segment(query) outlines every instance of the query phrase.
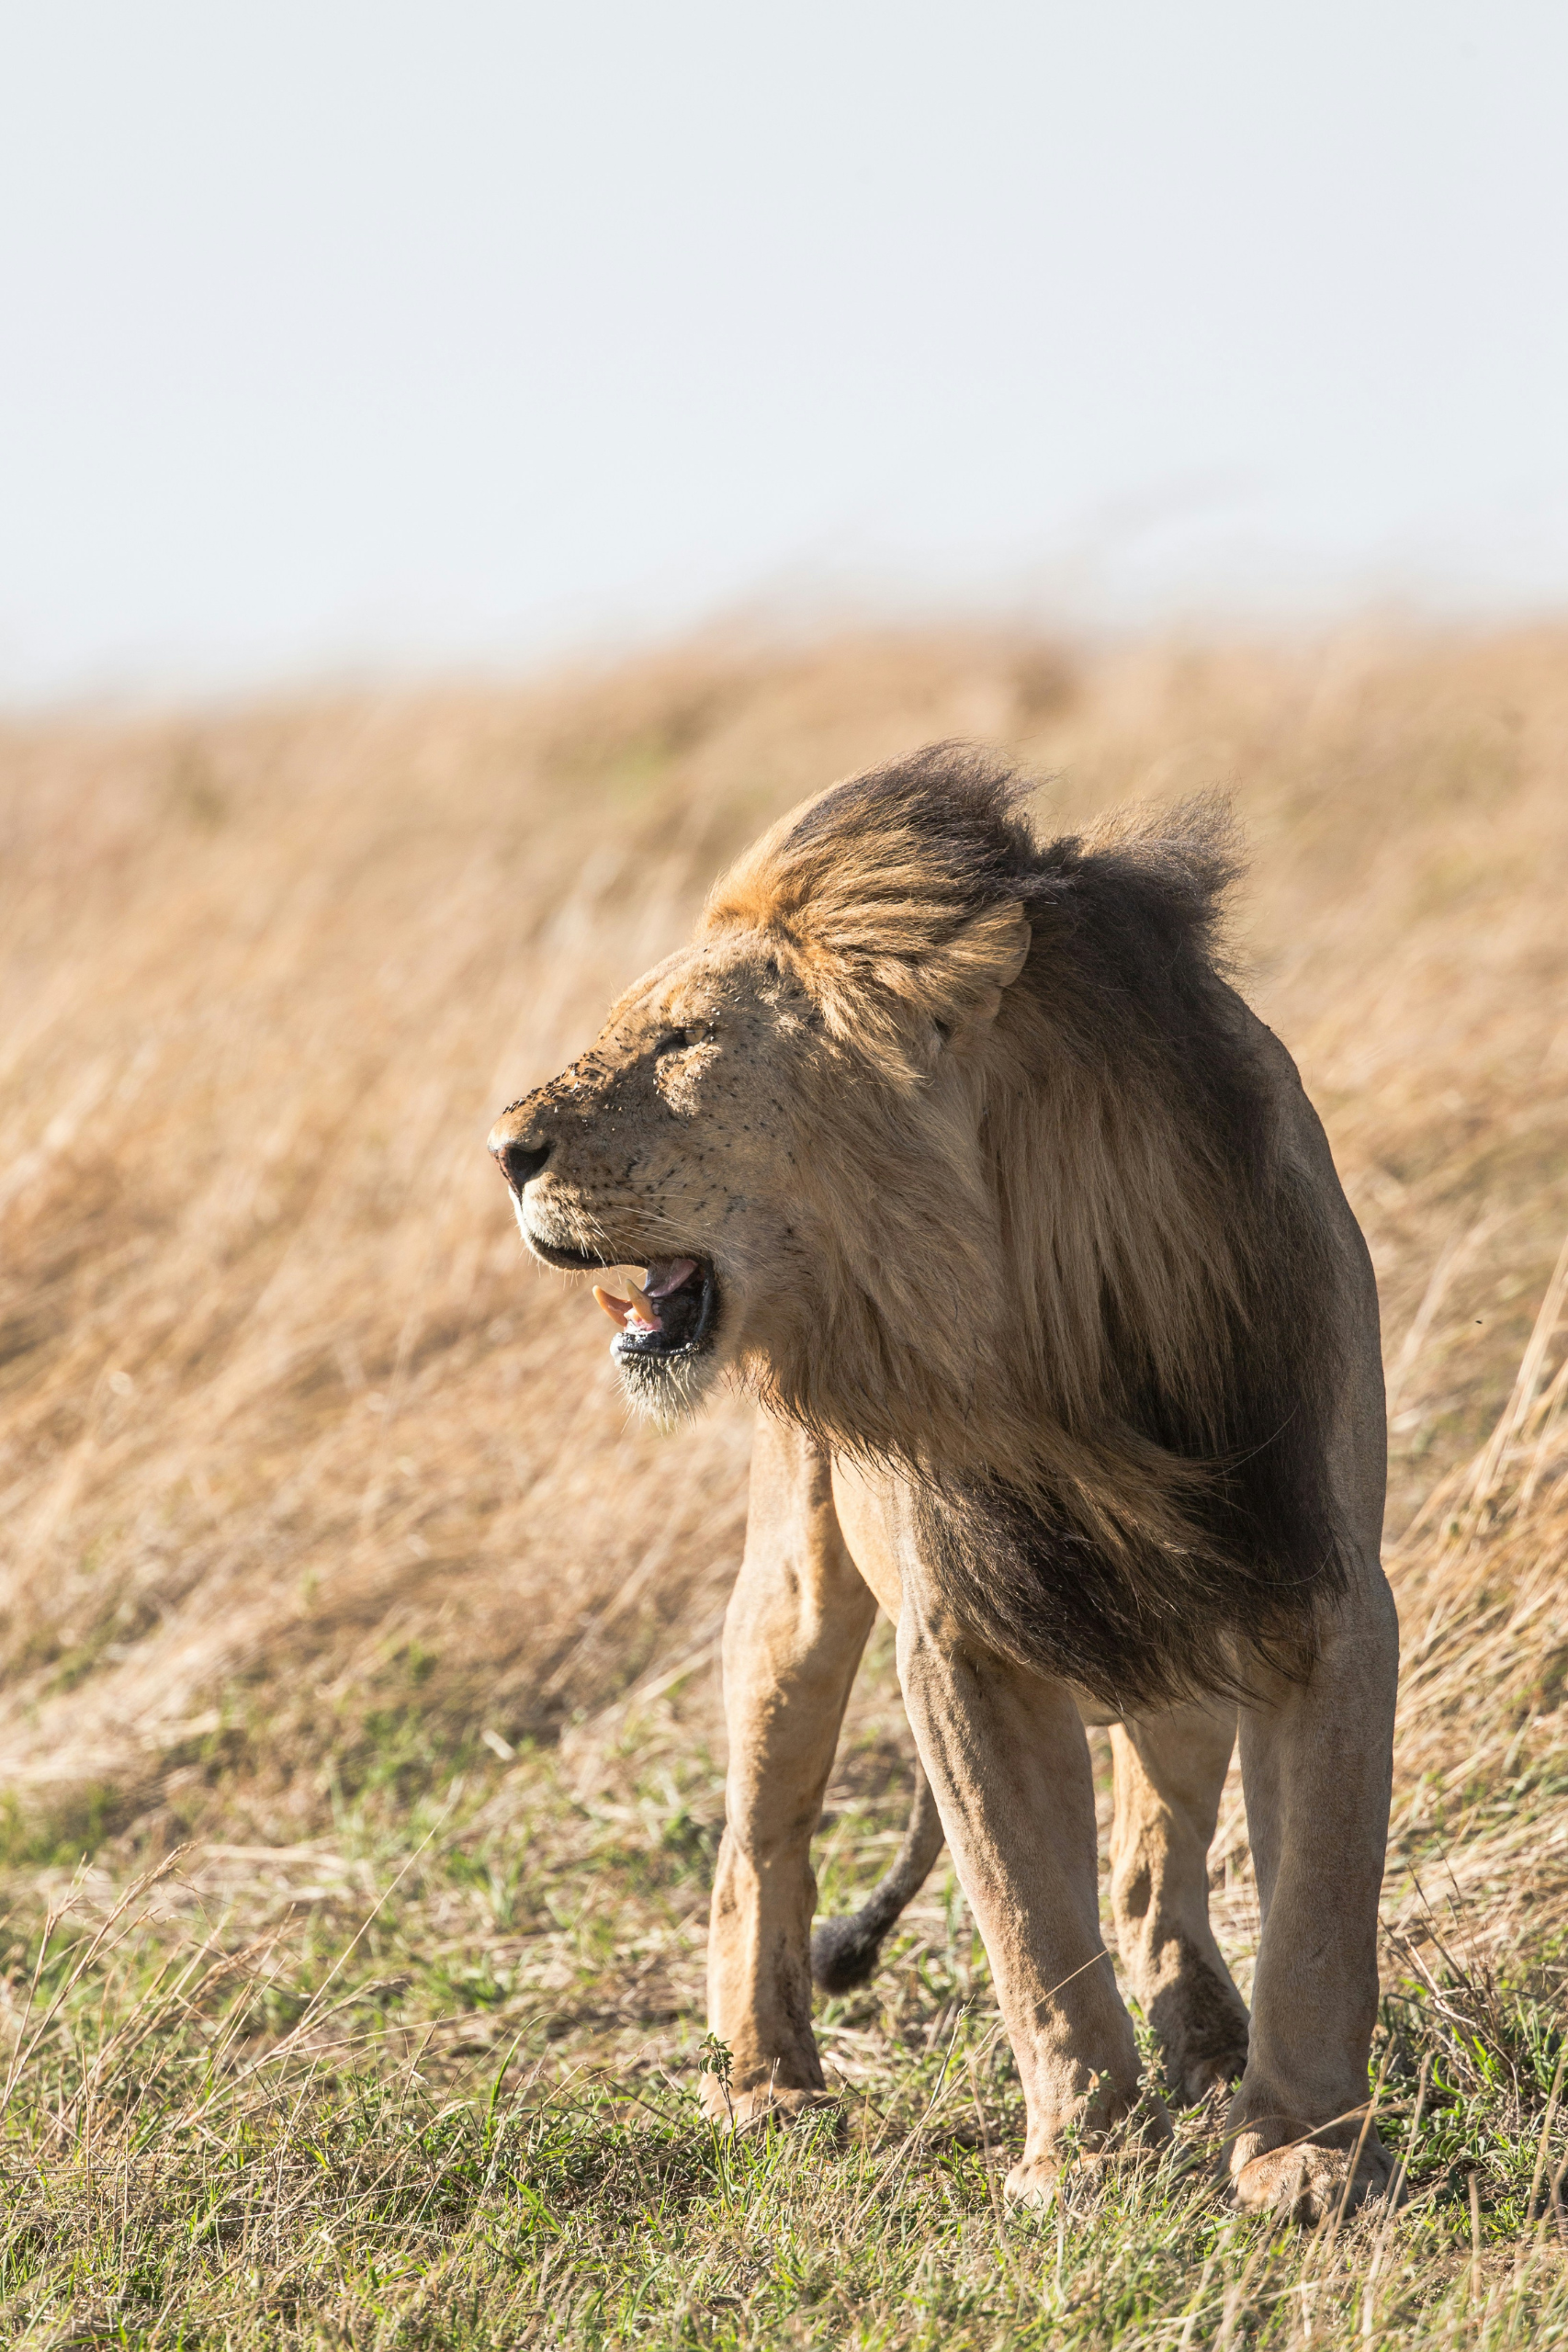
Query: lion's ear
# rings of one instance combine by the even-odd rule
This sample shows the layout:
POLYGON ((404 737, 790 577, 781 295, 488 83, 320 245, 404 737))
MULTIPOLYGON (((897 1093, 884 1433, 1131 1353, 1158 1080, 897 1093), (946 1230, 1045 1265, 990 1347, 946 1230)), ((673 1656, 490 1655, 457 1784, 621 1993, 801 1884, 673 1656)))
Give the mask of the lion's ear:
POLYGON ((1019 977, 1028 955, 1032 933, 1021 905, 1013 904, 986 910, 931 957, 921 971, 926 1010, 943 1048, 976 1039, 996 1019, 1006 989, 1019 977))

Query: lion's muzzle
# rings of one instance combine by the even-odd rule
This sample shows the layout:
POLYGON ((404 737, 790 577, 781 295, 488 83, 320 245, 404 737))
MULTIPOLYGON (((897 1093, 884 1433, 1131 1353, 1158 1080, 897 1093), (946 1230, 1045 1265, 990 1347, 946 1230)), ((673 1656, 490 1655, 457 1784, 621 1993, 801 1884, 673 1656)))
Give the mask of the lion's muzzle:
POLYGON ((541 1173, 553 1151, 553 1139, 539 1137, 530 1125, 519 1132, 514 1124, 514 1114, 507 1113, 496 1123, 488 1139, 488 1148, 498 1162, 513 1192, 520 1196, 528 1183, 541 1173))

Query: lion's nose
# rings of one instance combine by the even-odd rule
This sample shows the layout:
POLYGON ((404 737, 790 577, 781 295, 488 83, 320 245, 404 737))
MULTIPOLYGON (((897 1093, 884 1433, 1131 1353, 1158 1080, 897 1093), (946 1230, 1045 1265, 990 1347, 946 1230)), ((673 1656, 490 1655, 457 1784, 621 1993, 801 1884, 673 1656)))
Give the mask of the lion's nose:
POLYGON ((502 1122, 489 1137, 489 1148, 498 1161, 513 1191, 520 1193, 530 1181, 541 1172, 551 1154, 553 1142, 534 1143, 510 1133, 502 1122))

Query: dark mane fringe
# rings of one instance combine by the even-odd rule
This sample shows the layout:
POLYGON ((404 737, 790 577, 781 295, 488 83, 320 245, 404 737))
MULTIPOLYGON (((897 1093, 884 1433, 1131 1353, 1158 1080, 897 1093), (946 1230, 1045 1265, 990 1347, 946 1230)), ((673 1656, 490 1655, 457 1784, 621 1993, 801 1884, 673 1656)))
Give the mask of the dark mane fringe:
MULTIPOLYGON (((1328 1481, 1329 1428, 1342 1366, 1343 1276, 1323 1206, 1280 1134, 1280 1056, 1224 979, 1220 915, 1241 865, 1227 810, 1208 798, 1041 845, 1021 811, 1024 787, 1006 765, 964 747, 942 744, 834 788, 759 845, 733 918, 764 922, 836 971, 861 993, 839 1020, 848 1035, 871 1000, 929 1005, 933 974, 1011 907, 1027 917, 1032 943, 970 1080, 1003 1264, 1030 1306, 993 1393, 977 1385, 928 1444, 911 1404, 882 1406, 866 1374, 856 1398, 810 1370, 775 1379, 772 1400, 844 1452, 897 1462, 910 1474, 923 1550, 944 1600, 979 1640, 1021 1663, 1065 1677, 1119 1711, 1160 1706, 1196 1691, 1242 1693, 1260 1669, 1301 1675, 1311 1666, 1316 1612, 1343 1591, 1348 1572, 1328 1481), (991 1457, 974 1436, 988 1411, 991 1457)), ((898 1382, 908 1345, 880 1324, 860 1359, 898 1382)), ((727 919, 721 885, 711 919, 727 919)))
MULTIPOLYGON (((1111 1706, 1161 1705, 1199 1690, 1244 1697, 1259 1668, 1298 1678, 1310 1669, 1317 1610, 1344 1592, 1348 1569, 1328 1489, 1328 1425, 1341 1367, 1334 1264, 1320 1211, 1297 1169, 1279 1151, 1270 1092, 1225 973, 1221 940, 1224 897, 1244 870, 1234 824, 1225 804, 1208 797, 1165 813, 1157 831, 1093 842, 1062 838, 1039 852, 1032 876, 1018 873, 1037 943, 1022 975, 1076 1054, 1111 1078, 1134 1061, 1201 1147, 1229 1231, 1237 1284, 1211 1335, 1218 1377, 1174 1383, 1150 1362, 1144 1334, 1118 1327, 1115 1301, 1105 1300, 1111 1354, 1125 1369, 1119 1437, 1177 1457, 1200 1473, 1183 1498, 1191 1547, 1150 1541, 1132 1525, 1111 1544, 1087 1537, 1075 1497, 965 1484, 953 1500, 933 1494, 924 1507, 948 1598, 1007 1655, 1048 1665, 1111 1706)), ((998 829, 1016 841, 1016 788, 1009 779, 998 797, 998 829)))
POLYGON ((1318 1612, 1345 1591, 1348 1566, 1330 1500, 1325 1430, 1337 1350, 1322 1306, 1331 1281, 1309 1202, 1291 1200, 1288 1182, 1276 1193, 1278 1259, 1259 1272, 1247 1307, 1224 1336, 1224 1381, 1218 1399, 1186 1400, 1146 1380, 1129 1399, 1125 1420, 1110 1437, 1102 1477, 1089 1493, 1043 1471, 1026 1488, 999 1479, 939 1474, 916 1479, 915 1511, 941 1597, 980 1639, 1020 1664, 1065 1677, 1117 1713, 1154 1710, 1201 1693, 1246 1700, 1262 1672, 1303 1679, 1314 1661, 1318 1612), (1184 1542, 1115 1509, 1122 1471, 1148 1450, 1177 1458, 1192 1475, 1181 1487, 1184 1542))

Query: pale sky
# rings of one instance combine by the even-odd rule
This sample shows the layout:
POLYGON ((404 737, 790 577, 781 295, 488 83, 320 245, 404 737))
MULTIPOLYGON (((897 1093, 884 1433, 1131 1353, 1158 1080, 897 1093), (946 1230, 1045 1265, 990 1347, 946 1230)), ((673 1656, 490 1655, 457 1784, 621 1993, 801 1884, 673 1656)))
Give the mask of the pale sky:
POLYGON ((1380 600, 1477 615, 1568 608, 1568 5, 1550 0, 975 0, 969 5, 469 0, 4 0, 0 6, 0 701, 242 687, 329 674, 533 665, 563 650, 667 633, 731 611, 1005 609, 1088 626, 1315 617, 1380 600))

